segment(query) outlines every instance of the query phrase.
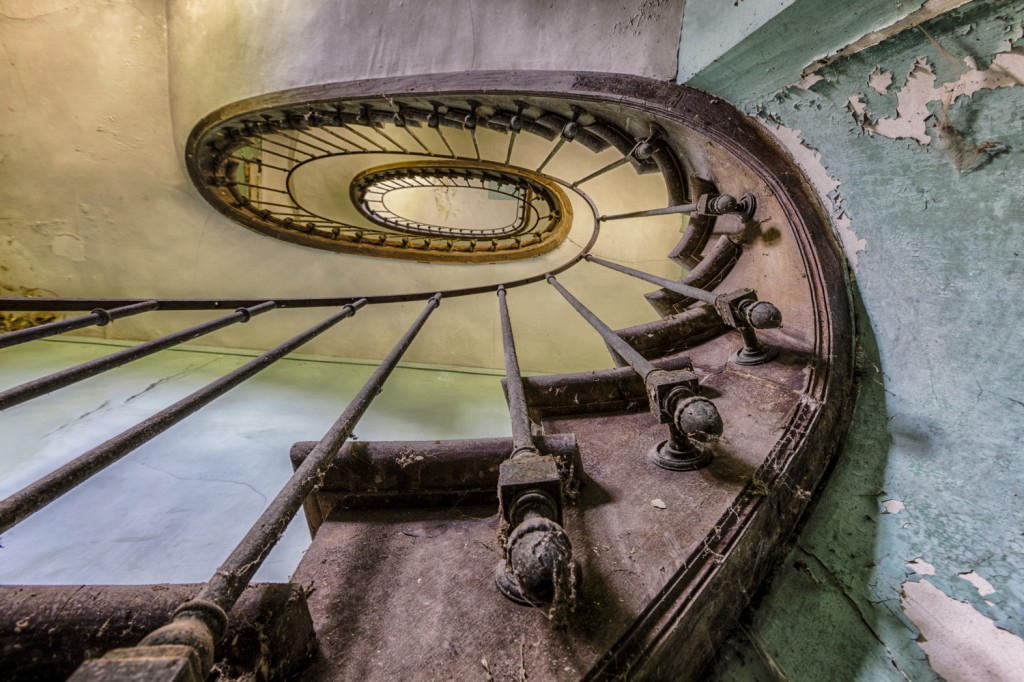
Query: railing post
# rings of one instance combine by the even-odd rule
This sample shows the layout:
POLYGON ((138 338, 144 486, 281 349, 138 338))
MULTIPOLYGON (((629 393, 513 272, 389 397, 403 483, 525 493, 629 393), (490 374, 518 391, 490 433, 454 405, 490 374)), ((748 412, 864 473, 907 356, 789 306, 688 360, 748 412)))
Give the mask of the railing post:
POLYGON ((756 292, 750 289, 742 289, 726 294, 715 294, 700 288, 646 273, 587 254, 583 259, 660 286, 666 289, 712 305, 725 325, 740 331, 744 344, 734 356, 734 361, 741 365, 757 365, 770 361, 778 355, 778 348, 759 342, 754 329, 767 329, 781 327, 783 314, 772 303, 758 300, 756 292))
POLYGON ((503 557, 495 569, 495 582, 503 595, 515 602, 528 605, 552 604, 551 617, 559 621, 573 609, 575 592, 580 579, 579 563, 573 556, 571 542, 563 527, 563 487, 558 465, 554 458, 539 451, 533 437, 506 299, 506 290, 500 285, 497 290, 502 329, 508 403, 513 436, 511 456, 500 465, 498 491, 502 520, 499 538, 503 540, 503 557))
POLYGON ((756 209, 756 198, 751 194, 746 194, 738 200, 727 194, 708 194, 701 195, 696 203, 679 205, 610 215, 601 215, 600 220, 605 221, 669 215, 688 213, 700 216, 719 216, 729 214, 739 214, 744 221, 751 220, 756 209))
POLYGON ((698 469, 708 464, 714 456, 705 441, 722 434, 723 424, 717 409, 711 401, 700 396, 697 376, 690 370, 667 371, 657 368, 626 342, 562 286, 553 275, 548 275, 547 280, 600 335, 604 340, 643 380, 648 394, 650 410, 659 420, 669 425, 669 438, 655 447, 649 455, 657 465, 667 469, 681 471, 698 469))

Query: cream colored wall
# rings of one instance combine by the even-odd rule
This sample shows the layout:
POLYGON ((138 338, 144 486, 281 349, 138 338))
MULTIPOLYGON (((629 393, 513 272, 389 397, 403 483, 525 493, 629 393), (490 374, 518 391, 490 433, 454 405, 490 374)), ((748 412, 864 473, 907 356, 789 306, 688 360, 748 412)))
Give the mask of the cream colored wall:
MULTIPOLYGON (((543 272, 590 236, 586 205, 575 199, 580 225, 563 248, 529 265, 441 266, 337 255, 279 242, 247 231, 216 213, 199 197, 184 173, 180 145, 197 118, 230 101, 284 87, 373 76, 482 68, 560 68, 628 72, 668 79, 675 74, 674 50, 681 19, 681 1, 645 9, 649 3, 527 3, 512 13, 507 3, 453 2, 424 14, 412 2, 271 3, 81 0, 3 0, 0 4, 0 90, 6 94, 0 112, 0 285, 8 296, 36 288, 62 297, 161 297, 354 295, 368 293, 418 291, 505 280, 517 272, 543 272)), ((521 334, 523 366, 542 371, 580 370, 610 365, 604 346, 543 283, 510 295, 513 314, 541 327, 541 334, 521 334)), ((447 300, 410 353, 409 360, 486 367, 501 366, 496 303, 484 297, 474 301, 447 300)), ((316 340, 303 350, 317 354, 380 359, 421 306, 414 304, 360 311, 358 328, 336 340, 316 340)), ((324 311, 277 311, 262 319, 205 337, 202 343, 245 348, 267 348, 324 316, 324 311)), ((679 274, 661 257, 679 237, 673 221, 649 222, 643 247, 623 229, 607 229, 597 253, 629 262, 651 261, 661 275, 679 274)), ((594 305, 615 326, 654 320, 655 314, 636 297, 650 289, 613 274, 615 290, 637 295, 602 297, 594 305)), ((92 332, 141 341, 210 316, 149 313, 92 332)), ((622 208, 643 208, 665 200, 660 182, 648 175, 623 199, 622 208)), ((606 274, 591 266, 566 275, 564 281, 585 292, 607 290, 606 274)), ((612 197, 633 172, 625 167, 588 186, 612 197)), ((541 159, 547 148, 524 152, 541 159)))

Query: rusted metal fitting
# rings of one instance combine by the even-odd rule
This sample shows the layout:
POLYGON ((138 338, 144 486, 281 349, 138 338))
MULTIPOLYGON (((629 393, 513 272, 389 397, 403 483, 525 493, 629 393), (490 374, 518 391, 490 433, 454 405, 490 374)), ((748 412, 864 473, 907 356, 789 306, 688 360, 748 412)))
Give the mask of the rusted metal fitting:
POLYGON ((720 436, 723 431, 723 421, 716 407, 709 399, 699 396, 691 396, 676 401, 673 412, 673 419, 672 423, 676 429, 690 437, 703 438, 720 436))
POLYGON ((740 289, 733 292, 718 295, 715 299, 714 304, 716 311, 726 325, 733 328, 738 328, 749 324, 744 311, 758 301, 756 291, 749 289, 740 289))
POLYGON ((753 194, 748 193, 738 200, 730 194, 711 194, 702 194, 697 200, 695 215, 717 216, 729 214, 739 214, 745 222, 751 220, 756 210, 756 199, 753 194))
POLYGON ((534 517, 518 525, 509 537, 507 545, 508 562, 499 562, 495 574, 496 583, 500 591, 508 598, 518 603, 530 605, 550 603, 556 599, 560 590, 573 591, 578 585, 580 573, 577 561, 573 558, 571 542, 561 525, 547 518, 534 517))
POLYGON ((675 370, 671 371, 658 369, 648 374, 644 379, 652 413, 656 415, 661 423, 671 423, 675 402, 682 398, 696 395, 699 389, 698 379, 695 373, 687 369, 675 370))
POLYGON ((638 161, 644 162, 650 160, 653 156, 656 150, 656 142, 651 138, 648 139, 641 142, 634 147, 632 154, 638 161))
POLYGON ((750 326, 756 329, 770 329, 780 327, 782 323, 782 315, 778 308, 772 304, 766 301, 753 301, 745 300, 739 304, 739 311, 750 326))
POLYGON ((107 310, 102 308, 98 308, 89 312, 100 317, 95 323, 96 326, 105 326, 111 322, 113 318, 107 310))
POLYGON ((150 633, 139 644, 144 647, 156 647, 172 645, 190 647, 198 657, 202 672, 201 680, 212 670, 216 644, 223 636, 227 630, 228 618, 223 609, 209 601, 194 599, 181 606, 177 611, 172 622, 150 633))
POLYGON ((740 331, 744 344, 733 357, 737 364, 748 366, 762 364, 778 356, 778 348, 759 342, 754 329, 767 329, 780 327, 782 323, 782 314, 777 307, 766 301, 759 301, 754 290, 743 289, 721 295, 715 298, 715 308, 724 323, 740 331))
POLYGON ((505 519, 510 526, 515 526, 522 522, 530 512, 539 513, 559 523, 562 519, 562 484, 557 465, 554 458, 527 454, 523 450, 522 455, 503 461, 499 469, 498 495, 505 519))
POLYGON ((720 414, 714 404, 708 399, 698 395, 699 386, 695 377, 691 380, 678 383, 668 392, 660 406, 660 419, 669 424, 669 438, 655 447, 650 454, 652 461, 660 467, 675 471, 696 470, 706 465, 713 459, 713 452, 705 441, 723 434, 723 424, 720 414))

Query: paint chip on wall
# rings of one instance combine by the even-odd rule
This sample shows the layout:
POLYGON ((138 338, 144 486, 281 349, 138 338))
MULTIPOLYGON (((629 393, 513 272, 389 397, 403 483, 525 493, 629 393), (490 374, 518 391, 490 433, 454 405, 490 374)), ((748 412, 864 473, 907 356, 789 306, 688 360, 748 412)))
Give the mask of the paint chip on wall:
MULTIPOLYGON (((938 101, 944 112, 961 97, 971 97, 980 90, 1012 87, 1024 84, 1024 54, 1012 52, 996 53, 990 67, 980 71, 972 57, 965 57, 964 62, 969 69, 956 80, 937 84, 935 72, 925 56, 916 60, 905 84, 896 92, 897 104, 895 116, 878 118, 875 122, 863 126, 866 131, 893 139, 913 139, 923 146, 932 142, 925 122, 933 115, 928 104, 938 101)), ((868 77, 870 86, 874 77, 868 77)))
POLYGON ((805 144, 799 129, 792 129, 780 124, 767 122, 762 120, 763 124, 792 155, 797 163, 805 173, 822 200, 823 204, 830 209, 830 215, 852 269, 856 270, 858 254, 866 249, 867 241, 858 237, 852 228, 852 219, 842 208, 842 197, 839 192, 840 182, 829 174, 823 163, 821 154, 805 144))
POLYGON ((976 587, 980 596, 984 597, 994 593, 996 590, 987 580, 974 571, 962 573, 958 576, 969 582, 976 587))
POLYGON ((892 499, 882 501, 883 513, 890 514, 896 514, 902 511, 905 507, 903 501, 892 499))
POLYGON ((901 608, 920 631, 919 645, 926 655, 933 670, 947 680, 981 680, 1004 682, 1019 681, 1024 667, 1024 639, 997 627, 993 621, 967 603, 952 598, 927 581, 903 583, 900 599, 901 608))
POLYGON ((923 575, 934 575, 936 574, 934 566, 927 562, 921 557, 917 557, 906 564, 906 567, 918 574, 923 575))
POLYGON ((876 93, 884 95, 893 81, 893 73, 882 70, 880 66, 876 66, 873 72, 868 77, 868 84, 876 93))

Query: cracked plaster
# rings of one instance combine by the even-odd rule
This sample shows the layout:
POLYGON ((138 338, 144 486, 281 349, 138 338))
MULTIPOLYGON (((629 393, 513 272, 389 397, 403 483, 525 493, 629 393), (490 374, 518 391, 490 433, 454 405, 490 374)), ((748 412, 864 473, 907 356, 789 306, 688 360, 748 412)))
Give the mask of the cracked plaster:
POLYGON ((1024 485, 1018 458, 1023 437, 1019 377, 1024 375, 1024 358, 1014 350, 1024 334, 1024 307, 1017 293, 1024 282, 1024 232, 1020 228, 1024 197, 1012 188, 1024 186, 1024 134, 1018 69, 1024 4, 976 0, 811 72, 801 83, 769 96, 732 99, 765 122, 784 142, 805 169, 835 221, 840 209, 853 223, 835 227, 849 257, 848 226, 866 245, 851 261, 858 300, 858 396, 849 440, 794 550, 746 626, 731 640, 712 680, 766 679, 777 671, 789 679, 978 679, 981 668, 959 665, 1022 644, 1024 597, 1019 578, 1024 572, 1024 518, 1018 492, 1024 485), (929 120, 925 133, 934 140, 936 124, 949 125, 960 139, 920 145, 916 135, 885 137, 864 129, 881 118, 900 119, 900 92, 905 102, 915 92, 913 121, 929 120), (943 608, 949 623, 943 633, 927 621, 927 610, 943 608), (989 144, 992 154, 965 164, 963 151, 989 144), (825 567, 836 580, 821 580, 825 567))

